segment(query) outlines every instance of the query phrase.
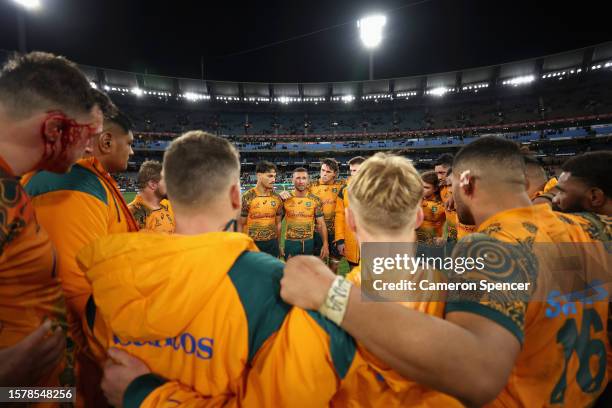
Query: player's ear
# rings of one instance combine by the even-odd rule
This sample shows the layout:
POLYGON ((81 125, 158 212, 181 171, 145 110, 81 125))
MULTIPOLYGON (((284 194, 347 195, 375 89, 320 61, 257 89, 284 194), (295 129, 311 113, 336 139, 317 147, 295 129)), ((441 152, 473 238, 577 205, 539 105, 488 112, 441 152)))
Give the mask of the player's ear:
POLYGON ((112 149, 112 136, 110 132, 104 132, 99 136, 98 141, 98 147, 101 153, 110 153, 112 149))
POLYGON ((601 189, 597 188, 591 188, 587 196, 589 199, 590 203, 592 207, 597 208, 602 207, 605 203, 606 199, 606 195, 605 194, 601 189))
POLYGON ((467 175, 466 177, 462 176, 461 180, 460 181, 460 189, 463 190, 464 194, 468 196, 472 196, 474 193, 475 183, 475 179, 473 176, 467 175))
POLYGON ((232 205, 232 209, 236 210, 241 208, 241 198, 240 187, 239 183, 236 183, 231 186, 230 191, 230 201, 232 205))
POLYGON ((415 215, 415 219, 414 228, 415 230, 421 226, 424 219, 424 214, 420 202, 415 215))

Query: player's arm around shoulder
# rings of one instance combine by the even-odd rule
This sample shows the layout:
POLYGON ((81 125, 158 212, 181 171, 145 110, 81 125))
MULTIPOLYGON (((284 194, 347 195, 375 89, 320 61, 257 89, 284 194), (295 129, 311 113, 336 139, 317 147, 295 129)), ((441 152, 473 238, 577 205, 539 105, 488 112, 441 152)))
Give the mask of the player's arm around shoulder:
MULTIPOLYGON (((505 385, 520 349, 520 342, 512 331, 487 317, 467 311, 454 313, 445 320, 438 318, 388 302, 362 302, 360 289, 353 286, 349 291, 347 304, 341 326, 372 353, 404 377, 455 397, 470 405, 483 405, 496 397, 505 385), (465 387, 465 383, 474 384, 470 387, 465 387)), ((325 301, 332 283, 337 279, 321 261, 313 257, 294 257, 287 264, 282 284, 282 298, 295 305, 318 310, 325 301)))

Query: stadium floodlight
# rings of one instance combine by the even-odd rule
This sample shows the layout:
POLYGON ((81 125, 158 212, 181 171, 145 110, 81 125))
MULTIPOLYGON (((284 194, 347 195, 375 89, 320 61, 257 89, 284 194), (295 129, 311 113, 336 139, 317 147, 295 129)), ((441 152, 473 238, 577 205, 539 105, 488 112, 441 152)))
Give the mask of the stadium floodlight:
POLYGON ((369 49, 376 48, 381 42, 383 37, 382 32, 383 28, 386 24, 386 17, 383 15, 373 15, 360 19, 357 23, 358 27, 360 30, 360 37, 365 47, 369 49))
POLYGON ((131 92, 137 96, 138 97, 144 96, 142 95, 144 94, 143 90, 137 87, 135 87, 131 89, 131 92))
POLYGON ((355 97, 352 95, 345 95, 340 99, 345 103, 349 103, 355 100, 355 97))
POLYGON ((19 48, 20 52, 25 54, 27 51, 26 20, 26 18, 24 10, 25 9, 32 11, 40 8, 41 6, 40 0, 12 0, 21 7, 17 9, 17 24, 18 32, 19 48))
POLYGON ((91 81, 90 82, 90 86, 95 89, 97 89, 97 86, 95 82, 91 81))
POLYGON ((369 79, 373 81, 373 53, 375 48, 379 46, 383 38, 383 29, 386 24, 386 17, 383 15, 371 15, 358 20, 357 25, 360 32, 360 38, 365 48, 369 50, 369 79))
POLYGON ((40 0, 12 0, 16 3, 27 9, 33 10, 36 9, 40 8, 41 5, 40 0))

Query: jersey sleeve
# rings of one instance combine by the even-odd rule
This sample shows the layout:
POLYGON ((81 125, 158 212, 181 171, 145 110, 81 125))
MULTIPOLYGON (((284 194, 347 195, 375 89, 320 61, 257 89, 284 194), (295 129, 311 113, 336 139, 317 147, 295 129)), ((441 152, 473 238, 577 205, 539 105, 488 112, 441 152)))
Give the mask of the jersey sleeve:
POLYGON ((57 250, 57 263, 59 275, 62 280, 62 285, 69 307, 76 312, 78 316, 83 316, 86 303, 91 293, 91 287, 84 274, 76 263, 76 255, 83 247, 97 239, 108 234, 108 213, 106 205, 96 197, 87 193, 78 191, 61 190, 41 195, 33 198, 37 216, 40 223, 47 231, 57 250))
POLYGON ((585 232, 587 232, 591 239, 595 241, 600 241, 608 245, 608 250, 612 249, 610 243, 612 240, 612 216, 600 215, 591 213, 582 212, 574 214, 577 216, 581 222, 581 226, 585 232))
POLYGON ((525 316, 529 294, 523 292, 508 290, 497 290, 488 292, 480 289, 482 281, 489 283, 530 283, 530 294, 535 288, 538 270, 538 261, 533 252, 522 244, 509 243, 503 242, 482 233, 476 233, 467 236, 459 241, 453 251, 452 258, 457 259, 481 259, 482 269, 475 268, 460 274, 449 270, 449 283, 468 283, 476 286, 479 290, 469 291, 449 291, 445 313, 460 312, 473 313, 492 320, 511 332, 522 343, 524 335, 525 316))
POLYGON ((345 228, 345 215, 344 198, 344 194, 346 194, 346 188, 343 187, 339 193, 336 200, 335 215, 335 237, 336 241, 343 241, 345 238, 344 234, 345 228))
POLYGON ((242 406, 292 406, 299 400, 301 406, 328 406, 356 359, 356 347, 353 339, 339 327, 315 312, 308 312, 294 307, 285 320, 278 333, 265 344, 256 356, 248 376, 244 396, 241 401, 242 406))

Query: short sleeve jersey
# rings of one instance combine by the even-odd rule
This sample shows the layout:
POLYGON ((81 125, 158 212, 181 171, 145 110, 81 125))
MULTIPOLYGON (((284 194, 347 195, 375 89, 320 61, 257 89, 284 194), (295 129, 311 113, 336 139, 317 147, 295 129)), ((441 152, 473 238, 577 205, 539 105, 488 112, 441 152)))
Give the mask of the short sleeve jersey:
POLYGON ((265 241, 277 239, 276 218, 282 215, 283 206, 283 202, 281 198, 278 194, 273 192, 269 195, 259 195, 255 188, 253 188, 244 193, 242 197, 242 205, 241 216, 247 218, 246 233, 255 241, 265 241))
POLYGON ((323 217, 323 205, 320 199, 312 193, 308 193, 306 197, 297 197, 293 196, 284 202, 284 207, 287 226, 286 239, 293 240, 305 240, 312 239, 314 231, 315 221, 317 217, 323 217))
POLYGON ((346 184, 344 180, 338 180, 331 184, 323 184, 318 181, 312 183, 309 190, 313 194, 321 200, 323 207, 323 211, 328 233, 333 235, 334 231, 334 226, 336 202, 337 197, 343 186, 346 184))

